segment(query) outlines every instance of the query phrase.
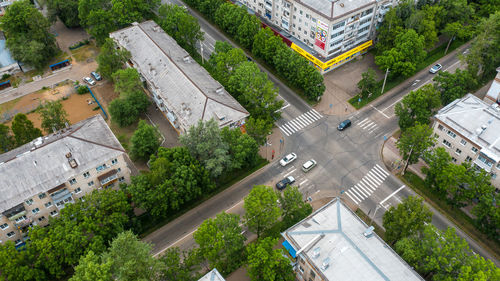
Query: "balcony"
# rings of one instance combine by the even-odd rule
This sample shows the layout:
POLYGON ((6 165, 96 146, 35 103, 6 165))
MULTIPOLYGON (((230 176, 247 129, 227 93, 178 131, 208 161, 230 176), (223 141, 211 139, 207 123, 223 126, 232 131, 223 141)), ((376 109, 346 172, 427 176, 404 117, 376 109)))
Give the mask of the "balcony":
POLYGON ((58 209, 63 209, 65 203, 69 203, 73 202, 72 193, 66 188, 63 189, 58 191, 58 192, 51 194, 52 199, 54 202, 54 206, 55 204, 58 209))
POLYGON ((271 11, 272 11, 273 8, 272 3, 272 2, 265 1, 265 8, 271 11))
POLYGON ((13 221, 22 216, 26 214, 26 209, 25 211, 24 203, 21 203, 1 213, 9 219, 7 220, 13 221))
POLYGON ((103 175, 99 176, 98 179, 100 182, 101 186, 105 187, 106 186, 112 183, 117 180, 118 177, 116 168, 113 170, 112 170, 103 175))

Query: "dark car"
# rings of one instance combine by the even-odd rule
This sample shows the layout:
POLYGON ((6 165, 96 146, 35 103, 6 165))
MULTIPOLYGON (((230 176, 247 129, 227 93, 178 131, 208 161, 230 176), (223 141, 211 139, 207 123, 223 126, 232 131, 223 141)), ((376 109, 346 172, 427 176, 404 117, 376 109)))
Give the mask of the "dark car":
POLYGON ((337 129, 340 131, 341 131, 349 127, 350 125, 351 127, 351 121, 348 119, 343 121, 338 125, 337 129))
POLYGON ((290 176, 287 177, 280 181, 276 184, 276 188, 279 190, 283 190, 284 189, 289 185, 293 184, 295 181, 294 177, 290 176))
POLYGON ((101 76, 96 72, 91 72, 91 74, 95 80, 99 81, 102 80, 101 76))

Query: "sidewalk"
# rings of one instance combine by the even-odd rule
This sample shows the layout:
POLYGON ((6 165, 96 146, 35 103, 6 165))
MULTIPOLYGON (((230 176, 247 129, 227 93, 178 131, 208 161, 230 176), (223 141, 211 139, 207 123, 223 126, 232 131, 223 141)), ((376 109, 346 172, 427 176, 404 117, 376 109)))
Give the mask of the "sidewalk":
POLYGON ((279 128, 275 127, 272 132, 267 138, 267 143, 259 148, 259 155, 264 158, 268 160, 269 162, 273 162, 274 160, 279 159, 283 156, 282 153, 284 152, 285 144, 285 140, 279 128))
MULTIPOLYGON (((386 167, 392 174, 396 174, 401 172, 405 163, 399 153, 399 150, 396 145, 397 139, 391 136, 383 145, 382 152, 382 159, 386 167)), ((419 162, 415 164, 409 165, 407 170, 408 170, 416 174, 421 178, 425 178, 425 175, 421 171, 422 167, 427 165, 420 159, 419 162)))

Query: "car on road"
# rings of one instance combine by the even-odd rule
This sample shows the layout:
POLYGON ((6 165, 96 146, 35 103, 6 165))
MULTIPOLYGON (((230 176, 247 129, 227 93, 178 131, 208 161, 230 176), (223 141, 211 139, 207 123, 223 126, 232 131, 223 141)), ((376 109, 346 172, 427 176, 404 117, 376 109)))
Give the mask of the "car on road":
POLYGON ((280 160, 280 165, 284 167, 285 166, 297 159, 297 155, 294 153, 290 153, 280 160))
POLYGON ((438 64, 435 65, 431 68, 430 68, 429 72, 433 74, 434 74, 441 70, 442 69, 442 65, 438 63, 438 64))
POLYGON ((93 71, 92 73, 91 71, 91 75, 95 80, 100 81, 102 80, 102 78, 97 72, 93 71))
POLYGON ((276 188, 279 190, 283 190, 284 189, 289 185, 293 184, 295 182, 295 178, 291 176, 288 176, 280 181, 276 184, 276 188))
POLYGON ((307 173, 308 172, 313 168, 315 167, 317 163, 316 162, 314 159, 312 159, 308 161, 303 164, 302 169, 303 171, 307 173))
POLYGON ((92 86, 96 84, 96 83, 92 78, 88 77, 84 77, 83 80, 84 82, 92 86))
POLYGON ((340 131, 342 131, 350 126, 351 126, 351 121, 348 119, 347 119, 343 121, 338 125, 337 129, 340 131))

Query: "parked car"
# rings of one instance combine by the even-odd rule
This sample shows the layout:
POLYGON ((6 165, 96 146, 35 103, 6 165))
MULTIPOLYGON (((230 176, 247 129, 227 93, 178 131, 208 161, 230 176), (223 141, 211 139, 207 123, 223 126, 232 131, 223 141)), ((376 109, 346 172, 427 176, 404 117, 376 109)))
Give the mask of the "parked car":
POLYGON ((297 155, 294 153, 290 153, 280 160, 280 165, 284 167, 285 166, 297 159, 297 155))
POLYGON ((102 78, 97 72, 93 71, 92 73, 91 71, 91 75, 95 80, 100 81, 102 80, 102 78))
POLYGON ((307 173, 309 171, 316 166, 317 163, 316 162, 314 159, 312 159, 308 161, 303 164, 302 169, 303 171, 307 173))
POLYGON ((283 190, 284 189, 289 185, 293 184, 295 181, 294 177, 290 176, 288 176, 280 181, 276 184, 276 188, 279 190, 283 190))
POLYGON ((338 125, 337 129, 340 131, 342 131, 347 128, 351 126, 351 121, 348 119, 347 119, 343 121, 338 125))
POLYGON ((83 81, 92 86, 96 84, 96 83, 92 78, 88 77, 84 77, 83 80, 83 81))
POLYGON ((438 63, 438 64, 435 65, 431 68, 430 68, 429 72, 433 74, 437 73, 438 71, 442 69, 442 65, 438 63))

